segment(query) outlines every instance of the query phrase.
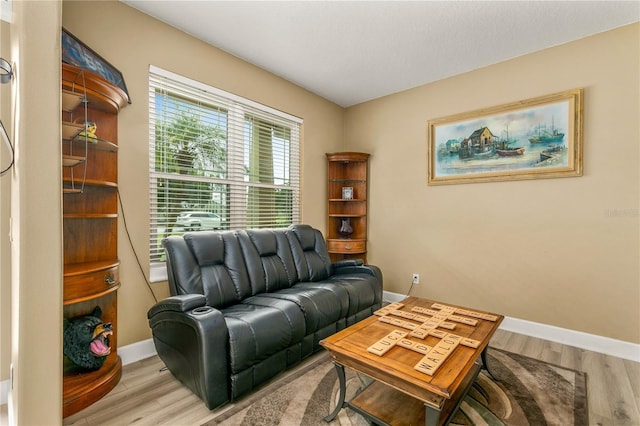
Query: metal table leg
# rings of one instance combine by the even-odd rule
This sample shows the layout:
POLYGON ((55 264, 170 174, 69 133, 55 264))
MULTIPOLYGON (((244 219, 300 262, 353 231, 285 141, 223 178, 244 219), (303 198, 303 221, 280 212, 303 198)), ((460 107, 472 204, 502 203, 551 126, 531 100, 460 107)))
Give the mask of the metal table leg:
POLYGON ((488 366, 486 355, 487 350, 489 346, 486 346, 481 353, 481 358, 483 367, 487 372, 492 379, 497 382, 500 381, 490 370, 488 366))
MULTIPOLYGON (((475 363, 475 370, 471 374, 472 374, 461 394, 455 403, 455 406, 448 413, 448 417, 444 421, 443 425, 445 426, 449 424, 458 410, 466 396, 475 382, 479 373, 482 368, 479 364, 475 363)), ((437 408, 425 404, 425 426, 435 426, 440 424, 442 419, 440 418, 443 413, 444 406, 437 408)))
POLYGON ((339 383, 339 399, 333 412, 324 418, 325 422, 330 422, 335 419, 339 412, 344 406, 345 399, 346 393, 346 380, 344 366, 334 361, 334 366, 338 375, 339 383))
POLYGON ((440 410, 425 404, 425 426, 431 426, 438 425, 441 413, 440 410))

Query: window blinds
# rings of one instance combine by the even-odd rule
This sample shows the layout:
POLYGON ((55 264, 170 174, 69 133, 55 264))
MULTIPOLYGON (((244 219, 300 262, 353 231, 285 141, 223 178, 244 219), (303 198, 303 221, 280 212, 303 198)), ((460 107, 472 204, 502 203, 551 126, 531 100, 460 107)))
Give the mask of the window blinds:
POLYGON ((164 251, 160 241, 168 235, 180 235, 187 231, 215 229, 231 230, 253 228, 278 228, 299 222, 300 150, 299 134, 302 120, 254 102, 152 66, 149 77, 150 253, 153 280, 155 266, 164 267, 164 251))

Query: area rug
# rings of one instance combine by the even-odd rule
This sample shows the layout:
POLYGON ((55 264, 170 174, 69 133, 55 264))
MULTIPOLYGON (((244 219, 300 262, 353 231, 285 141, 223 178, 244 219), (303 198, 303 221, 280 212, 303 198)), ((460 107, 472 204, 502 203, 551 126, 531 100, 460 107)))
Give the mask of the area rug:
MULTIPOLYGON (((487 356, 490 369, 500 381, 493 381, 483 369, 450 425, 515 425, 519 426, 532 425, 588 425, 588 416, 585 373, 557 366, 538 360, 493 348, 489 348, 487 356)), ((262 389, 226 408, 206 425, 315 426, 335 425, 362 426, 370 424, 351 409, 343 409, 332 423, 327 423, 322 419, 331 412, 337 401, 338 389, 337 374, 328 356, 322 356, 285 378, 277 380, 262 389)), ((347 369, 347 397, 354 394, 369 379, 347 369)))

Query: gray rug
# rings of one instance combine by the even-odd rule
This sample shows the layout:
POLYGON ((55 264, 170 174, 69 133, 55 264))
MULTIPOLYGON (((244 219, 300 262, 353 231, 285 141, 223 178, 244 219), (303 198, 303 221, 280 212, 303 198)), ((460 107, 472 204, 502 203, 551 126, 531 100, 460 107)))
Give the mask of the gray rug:
MULTIPOLYGON (((492 371, 501 381, 495 382, 483 371, 462 404, 451 425, 536 425, 588 425, 588 416, 586 390, 586 374, 509 352, 491 348, 488 352, 488 362, 492 371)), ((222 409, 219 415, 205 425, 258 425, 263 426, 289 425, 322 426, 328 425, 323 419, 335 407, 338 391, 337 374, 328 356, 322 355, 289 376, 276 380, 260 390, 222 409)), ((343 409, 330 425, 342 425, 363 426, 368 424, 361 416, 349 409, 343 409)), ((347 396, 353 395, 368 379, 347 369, 347 396)))

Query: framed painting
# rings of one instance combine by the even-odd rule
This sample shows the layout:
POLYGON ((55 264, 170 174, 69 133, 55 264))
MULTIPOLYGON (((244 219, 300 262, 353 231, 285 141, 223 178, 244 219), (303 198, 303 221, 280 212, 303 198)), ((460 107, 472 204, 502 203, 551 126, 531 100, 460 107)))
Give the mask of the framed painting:
POLYGON ((101 77, 122 89, 126 95, 128 103, 131 103, 128 91, 122 73, 94 51, 83 43, 72 34, 63 28, 62 31, 62 61, 66 63, 91 72, 101 77))
POLYGON ((578 176, 582 176, 582 88, 441 118, 428 121, 427 127, 428 185, 435 185, 578 176))

